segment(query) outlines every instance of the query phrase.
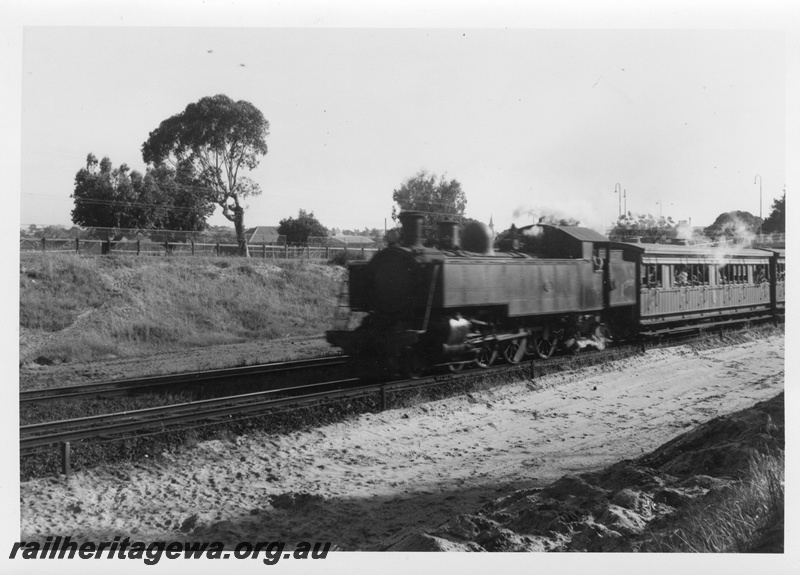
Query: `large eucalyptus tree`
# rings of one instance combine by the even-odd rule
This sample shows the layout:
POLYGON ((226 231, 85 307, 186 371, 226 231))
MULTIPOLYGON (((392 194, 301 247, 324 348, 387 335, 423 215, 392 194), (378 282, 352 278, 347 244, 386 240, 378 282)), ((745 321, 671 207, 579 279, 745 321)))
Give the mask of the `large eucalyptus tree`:
POLYGON ((245 232, 243 199, 261 194, 259 184, 241 173, 245 170, 253 170, 267 151, 266 137, 269 133, 269 123, 258 109, 251 103, 243 100, 237 102, 224 95, 202 98, 198 102, 189 104, 184 111, 165 120, 151 133, 142 147, 143 161, 157 165, 166 162, 176 167, 190 161, 195 170, 197 186, 192 190, 206 198, 208 202, 221 205, 223 215, 234 223, 240 255, 249 256, 245 232))

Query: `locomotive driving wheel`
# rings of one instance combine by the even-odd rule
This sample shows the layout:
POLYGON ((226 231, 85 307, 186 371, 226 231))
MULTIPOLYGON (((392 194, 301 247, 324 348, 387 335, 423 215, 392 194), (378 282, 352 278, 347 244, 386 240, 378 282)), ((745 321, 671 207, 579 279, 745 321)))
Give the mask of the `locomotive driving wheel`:
POLYGON ((609 328, 603 324, 596 324, 592 332, 592 336, 595 341, 597 349, 604 350, 613 340, 613 338, 609 328))
POLYGON ((478 367, 481 368, 488 368, 495 362, 499 354, 496 346, 492 345, 493 346, 487 346, 481 347, 475 360, 478 367))
POLYGON ((532 352, 541 359, 549 359, 553 354, 557 345, 557 336, 543 335, 540 334, 535 337, 532 343, 532 352))
POLYGON ((464 368, 466 364, 466 362, 456 362, 458 363, 454 363, 448 364, 448 368, 451 373, 457 373, 461 372, 464 368))
POLYGON ((503 356, 508 363, 513 364, 518 364, 525 355, 527 344, 527 338, 522 337, 510 340, 504 343, 502 350, 503 356))

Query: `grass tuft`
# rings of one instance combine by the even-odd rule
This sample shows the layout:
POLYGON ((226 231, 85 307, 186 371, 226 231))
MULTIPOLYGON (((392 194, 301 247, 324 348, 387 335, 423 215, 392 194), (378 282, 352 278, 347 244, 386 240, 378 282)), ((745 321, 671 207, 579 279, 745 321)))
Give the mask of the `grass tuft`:
POLYGON ((785 468, 785 458, 783 450, 775 454, 757 453, 751 456, 745 477, 730 486, 720 490, 714 490, 682 511, 681 527, 665 534, 657 534, 641 551, 670 552, 720 552, 724 553, 747 552, 783 552, 785 468))

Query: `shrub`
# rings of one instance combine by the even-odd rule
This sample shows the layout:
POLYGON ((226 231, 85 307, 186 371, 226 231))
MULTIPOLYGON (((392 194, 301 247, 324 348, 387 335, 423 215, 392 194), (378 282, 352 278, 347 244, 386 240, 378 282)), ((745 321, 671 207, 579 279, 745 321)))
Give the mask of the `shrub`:
POLYGON ((329 262, 340 266, 345 267, 349 261, 363 261, 367 259, 363 253, 359 250, 350 251, 340 250, 342 251, 337 251, 330 257, 329 262))

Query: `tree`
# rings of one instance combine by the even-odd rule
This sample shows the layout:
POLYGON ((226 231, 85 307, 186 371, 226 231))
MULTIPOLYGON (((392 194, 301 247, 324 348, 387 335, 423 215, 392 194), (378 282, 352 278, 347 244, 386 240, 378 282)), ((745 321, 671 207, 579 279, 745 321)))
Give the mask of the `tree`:
POLYGON ((718 240, 723 238, 727 241, 739 243, 749 243, 758 232, 761 221, 759 217, 753 215, 748 212, 738 211, 731 211, 719 215, 711 226, 704 228, 704 233, 709 239, 718 240))
POLYGON ((646 243, 660 243, 677 237, 678 232, 677 227, 671 217, 662 217, 656 218, 650 214, 641 214, 633 215, 630 211, 620 216, 609 234, 614 239, 621 241, 627 241, 639 238, 646 243))
POLYGON ((105 156, 99 163, 92 153, 87 156, 86 165, 76 175, 73 196, 76 205, 72 211, 72 221, 77 224, 93 228, 89 235, 107 240, 120 239, 123 229, 169 230, 162 233, 163 240, 175 240, 173 231, 200 231, 206 226, 205 221, 214 208, 196 193, 196 181, 192 178, 191 165, 181 165, 177 171, 163 164, 148 168, 145 175, 130 170, 125 163, 115 169, 110 159, 105 156))
POLYGON ((244 170, 254 170, 258 165, 261 157, 267 154, 266 138, 269 133, 269 123, 255 106, 244 100, 236 102, 224 95, 202 98, 198 102, 189 104, 184 111, 165 120, 151 133, 142 147, 144 162, 156 164, 168 162, 176 168, 188 162, 196 175, 197 191, 203 193, 207 202, 221 206, 223 215, 234 223, 240 255, 248 257, 249 253, 245 232, 243 199, 261 194, 261 190, 257 183, 240 173, 244 170))
POLYGON ((431 246, 435 241, 437 221, 454 220, 463 224, 471 221, 464 216, 467 200, 459 182, 453 178, 447 182, 443 176, 437 180, 436 175, 423 170, 405 181, 400 188, 393 191, 393 200, 396 204, 392 209, 392 217, 396 222, 400 211, 420 211, 423 215, 423 244, 431 246))
POLYGON ((771 212, 764 221, 762 227, 763 232, 768 233, 785 233, 786 229, 785 218, 785 190, 782 197, 773 201, 771 212))
POLYGON ((151 211, 152 227, 160 232, 151 234, 151 238, 157 241, 174 241, 185 240, 187 232, 203 231, 207 226, 206 219, 214 212, 214 204, 207 201, 190 162, 183 161, 174 169, 164 163, 148 168, 142 182, 139 196, 142 206, 151 211))
POLYGON ((136 197, 128 166, 124 164, 115 169, 109 158, 105 157, 99 163, 94 155, 91 153, 87 155, 86 166, 77 172, 75 179, 75 187, 72 195, 75 205, 71 213, 73 223, 84 226, 99 228, 94 235, 106 240, 119 239, 122 228, 145 227, 148 222, 142 221, 143 217, 135 207, 136 197))
POLYGON ((300 209, 297 220, 291 217, 279 221, 278 234, 285 235, 287 244, 307 244, 309 236, 328 236, 327 229, 315 218, 313 213, 300 209))

